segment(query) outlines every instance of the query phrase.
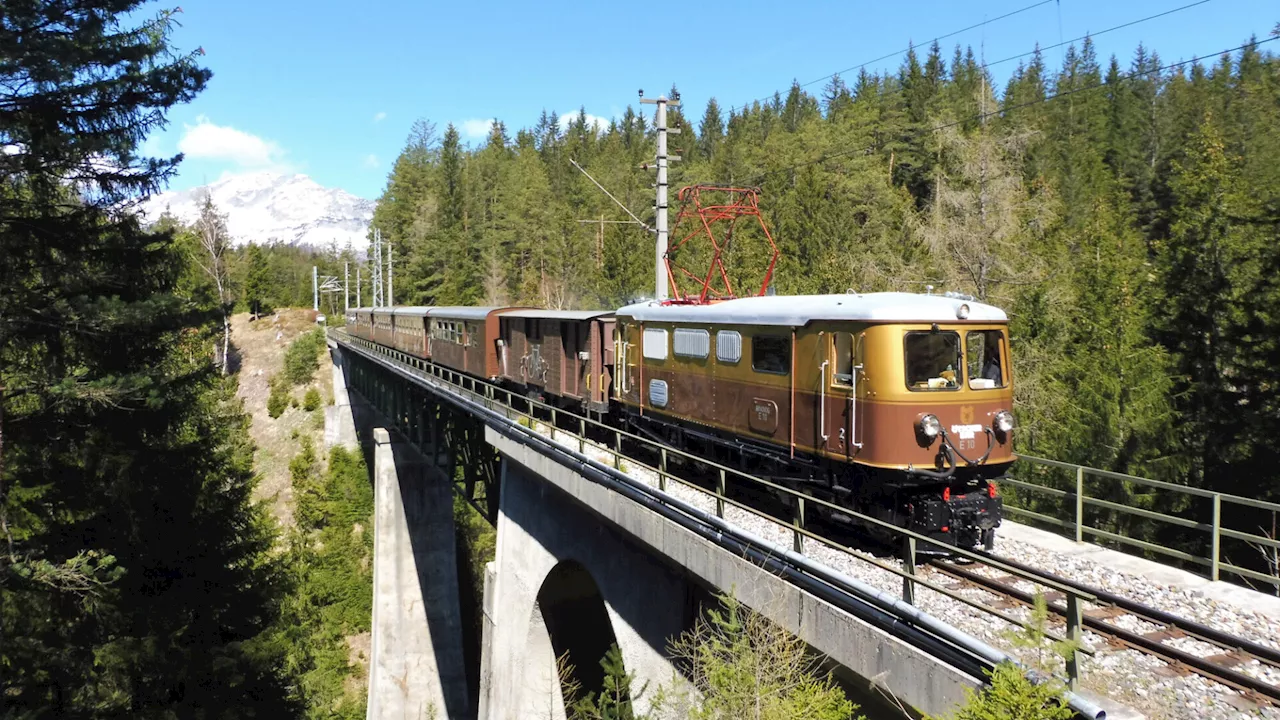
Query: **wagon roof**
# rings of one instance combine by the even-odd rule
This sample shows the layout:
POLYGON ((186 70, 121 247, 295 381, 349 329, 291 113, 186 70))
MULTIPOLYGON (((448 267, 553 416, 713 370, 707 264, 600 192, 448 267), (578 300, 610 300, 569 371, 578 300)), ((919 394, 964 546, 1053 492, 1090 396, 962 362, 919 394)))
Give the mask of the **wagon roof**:
POLYGON ((497 306, 478 307, 460 306, 449 306, 445 307, 433 307, 428 311, 427 316, 460 319, 486 319, 492 312, 506 309, 505 307, 497 306))
POLYGON ((882 293, 752 297, 730 300, 708 305, 663 305, 652 301, 630 305, 617 310, 618 316, 630 316, 639 321, 672 322, 693 322, 709 324, 749 324, 799 327, 816 320, 845 320, 875 322, 956 322, 959 307, 966 304, 970 307, 968 321, 1006 322, 1008 317, 1003 310, 987 304, 954 296, 895 292, 882 293))
POLYGON ((613 315, 614 310, 554 310, 532 309, 522 309, 503 313, 502 318, 525 318, 571 320, 584 320, 613 315))
POLYGON ((394 315, 400 315, 425 316, 432 306, 399 306, 394 309, 394 315))

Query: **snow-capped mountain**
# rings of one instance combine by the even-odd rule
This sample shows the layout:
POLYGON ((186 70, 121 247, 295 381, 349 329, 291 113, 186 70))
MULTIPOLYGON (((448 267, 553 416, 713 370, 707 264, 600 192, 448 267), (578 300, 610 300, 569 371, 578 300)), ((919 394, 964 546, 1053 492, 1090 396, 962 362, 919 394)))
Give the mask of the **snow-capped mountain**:
POLYGON ((306 175, 257 172, 232 176, 207 185, 178 192, 170 191, 151 197, 141 209, 150 222, 157 219, 167 210, 185 224, 197 220, 205 194, 209 193, 218 211, 226 216, 228 229, 235 244, 279 242, 324 247, 334 240, 341 249, 349 241, 358 252, 367 248, 366 231, 372 218, 374 203, 340 189, 323 187, 306 175))

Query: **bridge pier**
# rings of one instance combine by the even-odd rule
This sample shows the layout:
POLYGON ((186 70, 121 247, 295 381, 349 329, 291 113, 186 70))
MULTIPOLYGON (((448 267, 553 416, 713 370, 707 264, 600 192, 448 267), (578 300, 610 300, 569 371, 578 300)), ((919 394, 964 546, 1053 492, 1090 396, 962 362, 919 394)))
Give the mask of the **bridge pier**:
MULTIPOLYGON (((555 659, 565 656, 584 691, 598 691, 604 676, 599 664, 612 643, 619 645, 627 671, 636 675, 635 687, 669 685, 676 671, 666 656, 666 643, 691 625, 704 592, 674 565, 665 563, 524 466, 508 460, 502 463, 496 559, 486 571, 485 585, 479 717, 494 720, 562 719, 566 716, 555 659)), ((648 709, 649 695, 638 698, 637 711, 648 709)))

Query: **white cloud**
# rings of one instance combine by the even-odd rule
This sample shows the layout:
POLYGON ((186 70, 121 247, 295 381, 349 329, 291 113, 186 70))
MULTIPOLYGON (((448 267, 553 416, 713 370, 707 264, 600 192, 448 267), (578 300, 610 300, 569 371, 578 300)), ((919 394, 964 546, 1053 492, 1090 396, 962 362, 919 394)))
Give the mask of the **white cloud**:
POLYGON ((373 116, 372 121, 374 123, 378 123, 386 119, 387 115, 386 111, 379 111, 373 116))
POLYGON ((469 139, 481 139, 486 138, 489 134, 493 123, 493 119, 470 119, 462 121, 458 126, 458 129, 462 136, 469 139))
POLYGON ((368 154, 363 159, 362 163, 363 167, 370 169, 377 169, 380 165, 380 159, 374 154, 368 154))
POLYGON ((244 168, 262 168, 283 165, 285 151, 274 142, 229 126, 214 125, 205 115, 199 115, 195 125, 184 125, 185 131, 178 144, 178 149, 189 157, 232 162, 244 168))

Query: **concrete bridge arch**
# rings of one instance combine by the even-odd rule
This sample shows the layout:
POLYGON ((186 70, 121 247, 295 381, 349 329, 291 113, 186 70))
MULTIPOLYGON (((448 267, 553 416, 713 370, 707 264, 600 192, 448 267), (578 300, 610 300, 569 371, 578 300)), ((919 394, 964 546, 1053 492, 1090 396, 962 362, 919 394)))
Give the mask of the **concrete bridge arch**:
MULTIPOLYGON (((652 552, 517 463, 504 463, 496 556, 487 573, 480 717, 508 720, 558 719, 566 717, 555 658, 565 653, 584 691, 599 691, 604 675, 599 663, 610 646, 617 642, 627 671, 635 675, 637 688, 647 683, 652 688, 671 682, 674 669, 664 653, 669 640, 689 627, 707 594, 681 570, 655 559, 652 552)), ((647 695, 637 698, 638 710, 647 708, 647 695)))

